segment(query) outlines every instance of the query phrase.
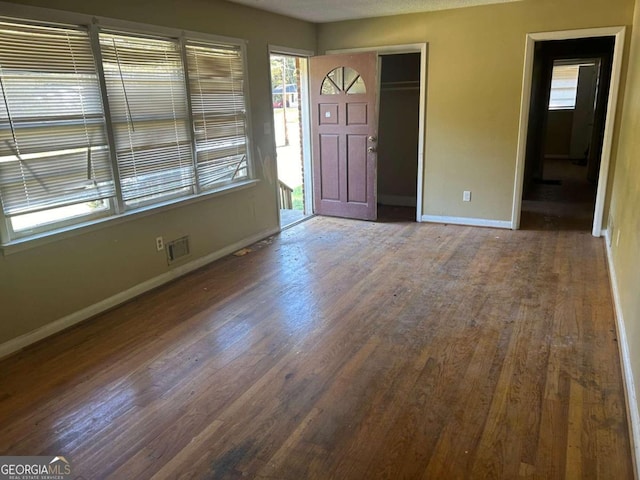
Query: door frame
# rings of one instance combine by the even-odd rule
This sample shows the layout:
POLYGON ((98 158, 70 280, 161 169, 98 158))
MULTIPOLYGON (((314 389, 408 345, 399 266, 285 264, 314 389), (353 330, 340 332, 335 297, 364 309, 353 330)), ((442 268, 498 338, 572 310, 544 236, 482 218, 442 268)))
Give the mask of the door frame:
MULTIPOLYGON (((300 126, 302 135, 302 157, 304 173, 303 177, 304 203, 304 212, 305 216, 309 217, 313 215, 313 188, 312 165, 311 140, 310 123, 311 125, 310 106, 308 64, 311 57, 315 56, 315 52, 310 50, 306 50, 268 44, 268 58, 270 66, 271 55, 276 54, 301 57, 307 59, 305 72, 301 72, 301 105, 302 117, 300 126)), ((270 122, 271 136, 273 144, 274 160, 274 165, 276 176, 276 180, 274 183, 274 191, 276 195, 276 206, 277 204, 278 192, 277 151, 275 139, 275 128, 273 110, 273 101, 270 100, 271 121, 270 122)), ((280 209, 277 209, 277 218, 279 227, 281 222, 280 213, 280 209)), ((270 95, 273 89, 271 82, 271 74, 269 74, 269 81, 270 95)))
POLYGON ((511 224, 513 230, 519 229, 520 225, 529 118, 535 42, 554 40, 568 40, 595 37, 614 37, 614 47, 610 85, 606 112, 603 142, 592 231, 592 236, 599 237, 604 233, 602 227, 610 164, 617 105, 620 85, 626 28, 622 26, 535 33, 526 34, 525 53, 518 137, 511 224))
MULTIPOLYGON (((410 53, 420 53, 420 85, 419 104, 418 137, 417 166, 418 166, 417 177, 416 222, 422 222, 425 156, 424 149, 425 139, 426 107, 427 71, 427 43, 415 43, 413 44, 390 45, 326 50, 325 54, 329 55, 333 54, 354 53, 358 53, 370 51, 374 51, 379 55, 377 56, 410 53)), ((379 112, 380 68, 378 70, 378 90, 377 107, 376 111, 379 112)))

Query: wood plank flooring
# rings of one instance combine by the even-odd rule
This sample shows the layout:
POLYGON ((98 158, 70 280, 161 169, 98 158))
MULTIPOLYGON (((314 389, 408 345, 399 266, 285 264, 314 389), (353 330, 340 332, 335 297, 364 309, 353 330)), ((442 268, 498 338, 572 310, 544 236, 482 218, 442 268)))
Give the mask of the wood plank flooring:
POLYGON ((577 231, 512 231, 404 222, 373 223, 316 217, 260 244, 244 257, 230 256, 0 362, 0 455, 64 455, 83 479, 253 478, 258 479, 633 479, 625 405, 603 241, 577 231))

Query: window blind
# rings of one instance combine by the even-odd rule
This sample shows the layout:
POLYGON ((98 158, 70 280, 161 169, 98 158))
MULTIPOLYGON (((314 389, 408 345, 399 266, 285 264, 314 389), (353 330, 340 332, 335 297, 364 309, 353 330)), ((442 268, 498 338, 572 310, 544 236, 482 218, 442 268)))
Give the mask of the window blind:
POLYGON ((62 27, 48 27, 0 22, 0 196, 4 213, 8 217, 63 206, 109 198, 115 194, 98 80, 89 37, 86 31, 62 27))
POLYGON ((579 70, 580 65, 554 65, 553 70, 549 106, 550 109, 571 109, 575 108, 579 70))
POLYGON ((176 42, 114 33, 100 33, 100 43, 106 85, 116 146, 115 147, 124 203, 128 206, 142 205, 194 193, 195 176, 191 140, 188 128, 187 101, 180 47, 176 42))
POLYGON ((248 177, 246 110, 246 100, 244 92, 244 73, 242 51, 240 46, 187 44, 186 49, 192 113, 194 128, 197 173, 200 189, 205 190, 220 184, 248 177))
POLYGON ((150 206, 200 193, 249 178, 246 80, 244 73, 244 49, 240 45, 175 38, 73 25, 45 24, 0 17, 0 238, 5 242, 92 221, 98 218, 150 206))

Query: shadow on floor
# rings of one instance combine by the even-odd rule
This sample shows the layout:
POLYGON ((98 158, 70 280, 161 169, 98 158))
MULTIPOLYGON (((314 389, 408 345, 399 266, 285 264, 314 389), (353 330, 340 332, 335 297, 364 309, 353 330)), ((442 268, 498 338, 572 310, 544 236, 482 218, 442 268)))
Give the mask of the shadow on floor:
POLYGON ((416 207, 393 206, 378 204, 377 208, 378 210, 377 221, 383 223, 391 223, 416 222, 416 207))
POLYGON ((521 217, 521 230, 559 230, 590 231, 592 227, 596 193, 596 186, 586 180, 586 166, 577 165, 566 159, 545 159, 545 181, 534 184, 527 197, 523 199, 521 217))

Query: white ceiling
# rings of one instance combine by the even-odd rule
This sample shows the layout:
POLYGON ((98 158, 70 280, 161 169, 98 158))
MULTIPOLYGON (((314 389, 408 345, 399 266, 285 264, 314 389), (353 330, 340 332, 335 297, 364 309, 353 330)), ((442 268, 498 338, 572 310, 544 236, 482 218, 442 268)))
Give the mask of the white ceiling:
POLYGON ((229 0, 229 1, 316 23, 322 23, 353 19, 394 15, 466 7, 479 5, 510 2, 519 0, 229 0))

